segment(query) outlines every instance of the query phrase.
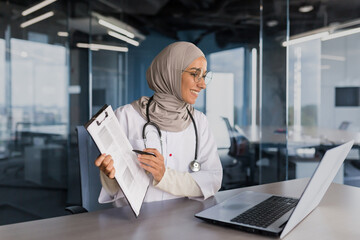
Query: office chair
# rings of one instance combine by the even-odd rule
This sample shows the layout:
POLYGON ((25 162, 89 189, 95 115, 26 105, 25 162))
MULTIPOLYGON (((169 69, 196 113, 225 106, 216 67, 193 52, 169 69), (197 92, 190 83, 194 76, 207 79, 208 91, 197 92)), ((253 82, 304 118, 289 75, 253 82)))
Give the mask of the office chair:
POLYGON ((101 183, 99 175, 99 169, 95 166, 94 162, 96 158, 100 155, 99 151, 91 137, 87 131, 83 126, 77 126, 76 128, 78 143, 79 158, 80 170, 81 190, 82 206, 72 206, 65 208, 72 213, 79 213, 109 208, 113 207, 112 204, 98 204, 98 198, 101 188, 101 183))
POLYGON ((340 126, 337 128, 340 130, 347 130, 348 129, 350 124, 352 124, 348 121, 345 121, 341 122, 340 126))
POLYGON ((223 168, 223 181, 222 190, 245 186, 249 184, 250 167, 250 163, 251 157, 249 153, 249 144, 248 140, 235 129, 231 126, 228 118, 222 117, 225 123, 227 128, 230 141, 230 146, 226 156, 220 156, 221 161, 223 168))

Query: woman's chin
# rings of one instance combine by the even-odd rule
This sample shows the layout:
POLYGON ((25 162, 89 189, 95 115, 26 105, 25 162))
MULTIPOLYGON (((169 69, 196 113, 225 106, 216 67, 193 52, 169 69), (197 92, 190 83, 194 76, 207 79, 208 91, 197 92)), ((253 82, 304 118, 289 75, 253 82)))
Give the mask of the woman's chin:
POLYGON ((188 101, 184 101, 187 103, 191 105, 194 105, 196 101, 196 99, 189 99, 188 101))

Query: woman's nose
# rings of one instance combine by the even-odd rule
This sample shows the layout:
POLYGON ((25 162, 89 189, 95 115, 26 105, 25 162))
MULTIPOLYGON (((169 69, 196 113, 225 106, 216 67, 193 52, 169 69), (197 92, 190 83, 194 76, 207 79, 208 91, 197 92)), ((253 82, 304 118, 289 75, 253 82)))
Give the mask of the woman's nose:
POLYGON ((206 88, 205 79, 204 80, 203 76, 197 84, 197 86, 201 88, 201 89, 205 89, 206 88))

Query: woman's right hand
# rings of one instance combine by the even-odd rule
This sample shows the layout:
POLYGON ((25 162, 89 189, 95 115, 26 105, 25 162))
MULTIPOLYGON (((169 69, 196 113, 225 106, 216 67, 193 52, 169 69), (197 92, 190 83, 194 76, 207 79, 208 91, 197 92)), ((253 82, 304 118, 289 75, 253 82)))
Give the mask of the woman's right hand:
POLYGON ((115 169, 113 165, 114 162, 111 156, 112 155, 101 154, 95 161, 95 165, 107 176, 111 179, 113 179, 115 176, 115 169))

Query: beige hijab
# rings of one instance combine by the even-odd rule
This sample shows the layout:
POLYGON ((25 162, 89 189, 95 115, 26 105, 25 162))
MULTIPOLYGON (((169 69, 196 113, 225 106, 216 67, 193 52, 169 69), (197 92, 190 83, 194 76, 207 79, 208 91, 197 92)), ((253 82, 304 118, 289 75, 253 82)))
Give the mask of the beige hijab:
MULTIPOLYGON (((192 43, 186 42, 175 42, 165 48, 156 56, 147 70, 146 75, 149 87, 155 92, 154 96, 149 108, 150 121, 156 123, 160 128, 162 130, 177 132, 181 131, 187 128, 191 122, 191 119, 186 109, 187 107, 193 115, 194 109, 190 104, 183 101, 181 93, 181 87, 182 71, 186 69, 194 60, 204 55, 200 49, 192 43)), ((139 112, 142 117, 146 120, 146 108, 149 98, 144 96, 130 104, 139 112)))

